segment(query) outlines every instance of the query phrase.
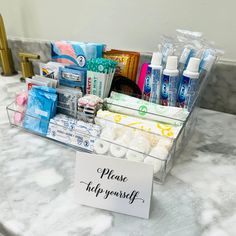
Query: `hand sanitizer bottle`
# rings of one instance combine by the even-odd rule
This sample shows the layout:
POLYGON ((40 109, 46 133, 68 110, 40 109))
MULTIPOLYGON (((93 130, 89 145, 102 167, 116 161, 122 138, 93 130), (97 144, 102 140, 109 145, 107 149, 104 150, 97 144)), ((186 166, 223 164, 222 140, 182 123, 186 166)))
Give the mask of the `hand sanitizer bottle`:
POLYGON ((177 100, 177 106, 188 109, 188 111, 191 111, 192 107, 194 104, 196 97, 196 96, 198 89, 198 82, 199 74, 198 70, 199 70, 200 59, 192 57, 189 61, 188 65, 186 69, 183 73, 183 76, 180 83, 177 100))
POLYGON ((168 56, 167 61, 166 67, 163 72, 163 75, 161 83, 161 97, 160 95, 161 104, 165 106, 176 106, 176 101, 178 88, 179 80, 179 72, 177 68, 178 62, 178 58, 175 56, 168 56))
POLYGON ((159 104, 160 100, 160 91, 162 71, 162 54, 159 52, 154 52, 152 58, 150 67, 152 68, 151 73, 151 87, 150 98, 149 100, 150 102, 159 104))

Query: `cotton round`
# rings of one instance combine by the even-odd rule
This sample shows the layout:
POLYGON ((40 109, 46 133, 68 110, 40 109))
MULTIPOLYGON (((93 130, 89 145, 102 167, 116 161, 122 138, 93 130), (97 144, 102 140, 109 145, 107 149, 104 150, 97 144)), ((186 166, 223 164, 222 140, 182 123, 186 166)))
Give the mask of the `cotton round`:
POLYGON ((94 144, 94 149, 97 154, 105 154, 109 151, 110 143, 106 141, 99 139, 97 139, 94 144))
POLYGON ((143 162, 145 156, 142 153, 131 150, 128 150, 126 154, 126 158, 131 161, 142 162, 143 162))

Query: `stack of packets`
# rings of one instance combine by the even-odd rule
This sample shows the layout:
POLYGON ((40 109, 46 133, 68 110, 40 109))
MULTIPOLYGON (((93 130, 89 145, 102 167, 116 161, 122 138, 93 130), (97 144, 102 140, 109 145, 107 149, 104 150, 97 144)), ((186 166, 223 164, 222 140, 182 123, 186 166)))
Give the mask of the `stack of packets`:
POLYGON ((51 119, 48 128, 47 137, 67 144, 75 146, 88 151, 93 151, 95 141, 100 134, 101 130, 100 126, 91 123, 87 123, 62 114, 58 114, 53 118, 51 119))
POLYGON ((60 113, 76 118, 77 116, 78 105, 78 101, 82 96, 82 92, 79 90, 74 88, 70 88, 63 86, 61 86, 57 88, 58 100, 57 112, 60 113))
POLYGON ((71 64, 76 65, 80 67, 85 67, 86 65, 87 60, 91 59, 92 58, 97 58, 102 57, 102 54, 105 48, 105 44, 97 43, 86 43, 82 42, 66 41, 57 41, 51 43, 51 57, 57 62, 65 64, 71 64))
POLYGON ((51 62, 44 63, 40 63, 39 68, 40 66, 40 75, 44 76, 45 77, 53 79, 58 80, 59 73, 59 69, 60 67, 64 67, 65 66, 61 63, 55 62, 49 61, 51 62))
POLYGON ((85 94, 86 86, 86 70, 85 68, 81 68, 77 66, 75 66, 69 65, 71 66, 60 67, 59 70, 59 81, 60 85, 63 85, 68 87, 80 89, 83 93, 84 94, 85 94))
POLYGON ((138 68, 139 59, 140 57, 140 53, 137 52, 127 51, 116 50, 112 49, 113 50, 104 52, 103 57, 106 58, 113 60, 117 62, 116 75, 120 75, 126 77, 135 82, 138 68))
POLYGON ((93 95, 85 95, 85 96, 78 99, 78 113, 77 118, 86 122, 93 122, 98 110, 101 108, 101 103, 102 105, 103 100, 97 96, 93 95))
POLYGON ((26 78, 26 83, 28 91, 29 90, 34 86, 43 86, 55 88, 58 86, 58 81, 54 79, 48 78, 43 76, 37 75, 36 75, 31 78, 26 78))
POLYGON ((117 63, 111 60, 102 58, 95 58, 97 59, 92 59, 87 62, 87 76, 86 93, 96 95, 101 98, 104 98, 108 96, 114 75, 117 63))

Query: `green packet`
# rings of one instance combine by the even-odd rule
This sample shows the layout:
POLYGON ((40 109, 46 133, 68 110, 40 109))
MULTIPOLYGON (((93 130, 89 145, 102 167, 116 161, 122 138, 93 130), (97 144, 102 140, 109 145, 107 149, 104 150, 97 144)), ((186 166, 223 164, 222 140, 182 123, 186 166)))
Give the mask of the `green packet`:
POLYGON ((185 109, 177 107, 164 106, 136 98, 123 94, 115 92, 111 92, 110 98, 105 98, 105 107, 110 111, 142 118, 174 125, 182 125, 187 118, 190 113, 185 109))

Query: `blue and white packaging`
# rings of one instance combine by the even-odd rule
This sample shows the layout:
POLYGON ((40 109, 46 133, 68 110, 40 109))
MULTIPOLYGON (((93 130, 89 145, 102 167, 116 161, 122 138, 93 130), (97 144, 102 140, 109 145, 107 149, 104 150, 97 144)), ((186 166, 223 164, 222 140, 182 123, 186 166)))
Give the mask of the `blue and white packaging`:
POLYGON ((180 83, 177 100, 177 106, 188 109, 190 112, 193 106, 197 95, 199 80, 199 74, 198 70, 199 70, 200 59, 192 57, 191 59, 190 57, 189 63, 186 70, 183 72, 183 76, 180 83))
POLYGON ((179 72, 177 68, 178 60, 176 56, 169 56, 167 59, 166 69, 163 71, 163 75, 161 83, 161 90, 160 101, 162 105, 167 106, 176 106, 176 101, 178 89, 179 81, 179 72))
POLYGON ((162 75, 162 54, 158 52, 154 52, 152 58, 150 68, 151 66, 151 85, 150 98, 149 100, 150 102, 159 104, 160 100, 161 79, 162 75))
POLYGON ((149 100, 150 96, 151 88, 151 73, 152 69, 151 65, 148 65, 145 78, 143 92, 143 96, 144 100, 149 100))
POLYGON ((60 68, 59 71, 59 84, 61 85, 70 87, 75 88, 80 88, 83 93, 84 94, 85 94, 86 86, 86 69, 81 68, 73 66, 67 66, 64 68, 60 68))
POLYGON ((53 60, 55 60, 60 63, 67 64, 72 64, 76 65, 80 67, 86 67, 86 61, 92 58, 102 57, 103 52, 105 48, 105 44, 97 43, 87 43, 71 41, 57 41, 51 43, 51 56, 53 60))
POLYGON ((46 135, 47 133, 49 120, 56 115, 57 97, 56 90, 53 88, 42 86, 34 86, 29 92, 26 112, 23 124, 23 127, 34 132, 41 133, 39 134, 46 135))

